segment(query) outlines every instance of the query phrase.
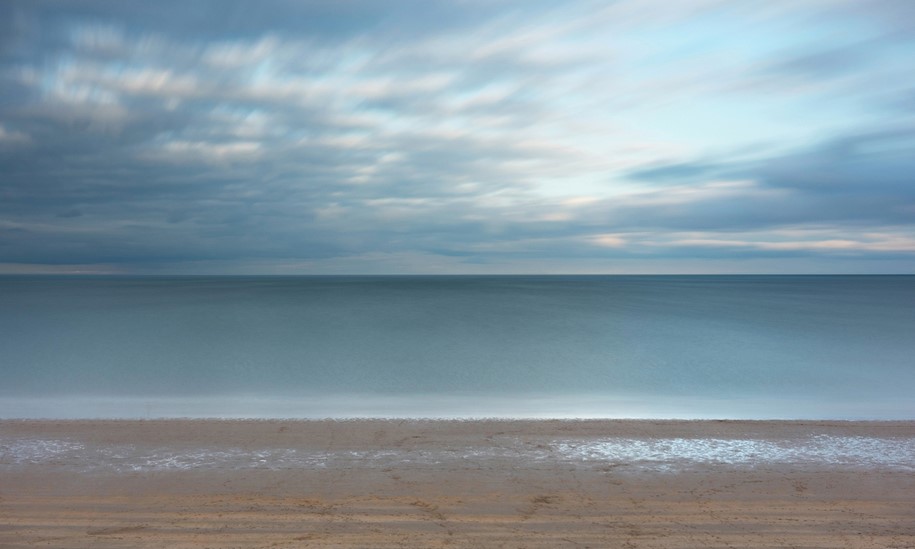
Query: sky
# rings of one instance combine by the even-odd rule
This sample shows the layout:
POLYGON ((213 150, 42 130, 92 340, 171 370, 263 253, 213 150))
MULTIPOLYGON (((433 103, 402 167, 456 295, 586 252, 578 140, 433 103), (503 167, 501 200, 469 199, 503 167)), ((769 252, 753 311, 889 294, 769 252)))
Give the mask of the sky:
POLYGON ((915 3, 909 0, 619 1, 458 0, 162 1, 157 2, 6 0, 0 4, 0 273, 253 274, 915 273, 915 3))

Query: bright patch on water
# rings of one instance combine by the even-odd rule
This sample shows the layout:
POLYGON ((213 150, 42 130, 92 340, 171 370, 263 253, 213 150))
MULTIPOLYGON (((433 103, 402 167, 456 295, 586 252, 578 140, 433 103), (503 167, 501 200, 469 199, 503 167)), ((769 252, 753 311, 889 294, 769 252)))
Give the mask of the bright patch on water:
POLYGON ((435 466, 445 464, 459 468, 509 462, 518 467, 543 467, 556 464, 586 467, 610 465, 626 469, 676 472, 700 465, 747 467, 786 465, 800 468, 825 466, 852 469, 885 469, 915 471, 915 438, 842 437, 819 435, 801 439, 764 440, 750 439, 661 438, 655 439, 611 438, 596 440, 558 440, 537 444, 519 439, 501 441, 490 446, 456 446, 432 450, 416 448, 398 449, 327 451, 291 448, 263 448, 252 450, 235 447, 154 448, 129 445, 87 446, 77 441, 61 439, 13 438, 0 441, 0 470, 33 465, 42 465, 83 472, 109 472, 118 473, 152 471, 265 469, 274 470, 363 467, 367 468, 435 466))
POLYGON ((687 438, 647 439, 614 438, 597 441, 559 443, 557 450, 565 459, 618 464, 651 464, 673 466, 688 464, 722 464, 736 466, 751 466, 759 464, 819 464, 854 467, 884 467, 915 470, 915 439, 889 439, 865 437, 842 437, 820 435, 797 440, 721 439, 691 439, 687 438))
POLYGON ((0 440, 0 465, 11 465, 53 463, 59 460, 65 459, 85 451, 85 446, 81 443, 64 440, 52 439, 23 439, 19 440, 0 440))

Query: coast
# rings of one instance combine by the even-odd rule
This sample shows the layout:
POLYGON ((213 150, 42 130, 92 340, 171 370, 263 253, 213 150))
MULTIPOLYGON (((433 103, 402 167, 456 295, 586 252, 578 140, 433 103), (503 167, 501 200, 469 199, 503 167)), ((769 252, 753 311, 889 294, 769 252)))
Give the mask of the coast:
POLYGON ((915 547, 915 422, 568 420, 328 420, 324 421, 242 420, 0 420, 0 547, 614 547, 915 547))

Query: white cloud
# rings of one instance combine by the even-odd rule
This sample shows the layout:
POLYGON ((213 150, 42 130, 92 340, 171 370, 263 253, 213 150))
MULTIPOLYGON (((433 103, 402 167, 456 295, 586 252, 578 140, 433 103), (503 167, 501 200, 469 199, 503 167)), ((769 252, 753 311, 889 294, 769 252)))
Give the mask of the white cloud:
POLYGON ((220 164, 253 161, 259 159, 263 153, 263 148, 261 142, 251 141, 218 142, 173 140, 162 143, 155 147, 144 152, 145 156, 152 159, 176 163, 190 163, 199 162, 220 164))
POLYGON ((624 236, 616 234, 601 234, 599 235, 595 235, 588 238, 589 241, 601 247, 612 248, 621 248, 627 245, 627 241, 624 236))
POLYGON ((641 190, 618 194, 612 199, 619 207, 672 206, 685 205, 723 199, 741 199, 750 200, 764 198, 774 198, 785 197, 791 194, 789 190, 768 188, 755 181, 749 180, 738 180, 734 181, 712 181, 688 185, 674 185, 646 191, 641 190))
POLYGON ((254 42, 246 41, 231 41, 214 44, 207 47, 203 55, 203 61, 217 68, 224 69, 236 69, 255 65, 268 59, 279 51, 281 47, 281 42, 277 37, 268 35, 254 42))
POLYGON ((179 75, 168 69, 145 68, 143 69, 127 71, 114 77, 108 78, 104 82, 108 85, 125 93, 149 95, 188 97, 197 94, 201 85, 197 78, 192 75, 179 75))
POLYGON ((770 251, 794 251, 832 253, 915 253, 915 235, 905 233, 866 233, 854 236, 846 236, 846 231, 837 227, 832 229, 824 229, 820 228, 808 230, 791 229, 783 231, 777 230, 753 233, 731 233, 734 237, 728 238, 729 233, 695 233, 682 237, 676 234, 668 235, 669 238, 650 240, 645 244, 660 247, 692 247, 770 251), (824 234, 832 237, 823 238, 824 234))
POLYGON ((6 129, 4 125, 0 124, 0 145, 12 146, 17 145, 25 145, 31 143, 31 138, 25 133, 6 129))

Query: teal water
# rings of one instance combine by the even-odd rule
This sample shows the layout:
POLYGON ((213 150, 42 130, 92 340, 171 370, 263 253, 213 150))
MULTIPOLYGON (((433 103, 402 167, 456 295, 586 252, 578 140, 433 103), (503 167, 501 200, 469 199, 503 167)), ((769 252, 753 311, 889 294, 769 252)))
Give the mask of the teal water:
POLYGON ((0 278, 0 417, 595 417, 915 419, 915 276, 657 276, 317 277, 8 277, 0 278))

